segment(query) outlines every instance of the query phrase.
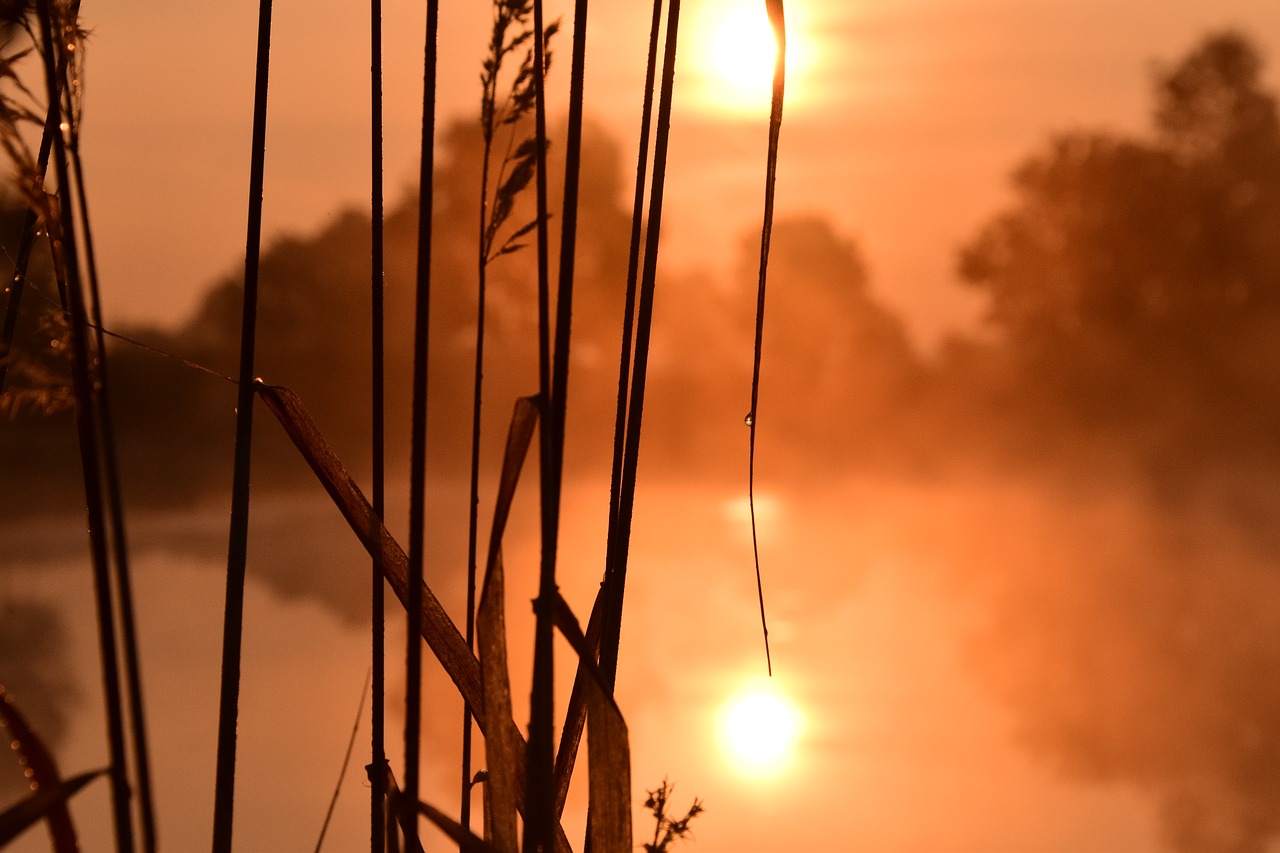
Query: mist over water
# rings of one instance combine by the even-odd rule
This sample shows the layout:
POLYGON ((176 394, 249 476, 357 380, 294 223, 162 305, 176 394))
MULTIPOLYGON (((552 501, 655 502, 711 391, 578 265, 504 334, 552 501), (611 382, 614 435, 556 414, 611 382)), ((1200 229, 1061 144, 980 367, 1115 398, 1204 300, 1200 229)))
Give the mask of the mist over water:
MULTIPOLYGON (((758 421, 761 558, 777 676, 807 716, 799 754, 789 774, 770 784, 748 784, 725 765, 713 720, 721 701, 764 667, 745 502, 754 243, 745 236, 739 270, 661 270, 619 696, 633 733, 635 786, 655 787, 665 773, 708 803, 698 847, 707 851, 988 849, 1264 851, 1280 833, 1280 659, 1277 506, 1280 350, 1280 140, 1273 96, 1258 85, 1259 59, 1242 39, 1226 34, 1206 41, 1157 81, 1153 131, 1145 138, 1083 133, 1057 137, 1017 170, 1014 202, 963 248, 960 277, 991 303, 987 330, 921 353, 883 302, 856 243, 816 216, 777 223, 758 421)), ((140 580, 143 637, 159 752, 176 787, 160 813, 204 812, 210 755, 234 386, 119 343, 110 352, 140 580)), ((257 684, 246 708, 246 777, 310 814, 349 729, 363 670, 368 561, 267 414, 258 424, 250 566, 257 684), (325 753, 275 730, 286 717, 324 741, 325 753)), ((102 762, 82 530, 69 413, 21 411, 3 425, 4 506, 0 624, 0 673, 73 772, 102 762)), ((350 212, 312 236, 280 239, 263 258, 261 375, 297 390, 340 455, 362 478, 366 469, 368 220, 350 212)), ((569 482, 561 586, 582 618, 600 578, 625 250, 619 154, 597 133, 589 140, 569 428, 569 482)), ((432 370, 428 581, 456 615, 462 608, 473 298, 474 135, 457 124, 441 167, 432 370)), ((531 260, 524 252, 493 266, 484 458, 497 460, 514 398, 534 387, 531 260)), ((240 283, 230 278, 211 289, 198 315, 181 328, 128 330, 156 347, 230 375, 234 365, 240 283)), ((406 423, 414 199, 403 199, 387 220, 391 424, 406 423)), ((536 507, 524 496, 506 550, 512 636, 528 635, 536 560, 536 507)), ((393 427, 391 533, 404 531, 405 431, 393 427)), ((461 712, 451 697, 428 723, 447 744, 461 712)), ((453 792, 451 753, 431 758, 430 789, 453 792)), ((351 843, 362 839, 359 769, 348 781, 351 843)), ((28 355, 45 358, 48 329, 31 320, 24 331, 28 355)), ((309 842, 310 822, 273 828, 287 847, 309 842)), ((513 640, 513 684, 527 684, 530 656, 513 640)), ((179 839, 206 835, 203 818, 168 829, 179 839)), ((491 506, 494 468, 487 468, 481 508, 491 506)))

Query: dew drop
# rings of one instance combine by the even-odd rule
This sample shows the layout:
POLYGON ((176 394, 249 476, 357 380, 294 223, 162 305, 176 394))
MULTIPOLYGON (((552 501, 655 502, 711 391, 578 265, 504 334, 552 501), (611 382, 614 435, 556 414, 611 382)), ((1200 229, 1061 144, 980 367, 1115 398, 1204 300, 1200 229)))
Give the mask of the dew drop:
POLYGON ((750 412, 744 417, 744 424, 749 427, 754 426, 754 414, 750 412))

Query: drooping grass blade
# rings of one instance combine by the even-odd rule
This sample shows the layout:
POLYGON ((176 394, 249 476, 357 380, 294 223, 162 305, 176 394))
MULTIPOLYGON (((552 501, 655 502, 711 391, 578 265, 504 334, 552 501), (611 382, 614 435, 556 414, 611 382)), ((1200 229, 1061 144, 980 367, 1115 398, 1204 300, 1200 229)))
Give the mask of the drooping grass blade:
POLYGON ((785 90, 786 36, 783 0, 766 0, 767 11, 777 46, 773 76, 766 168, 765 194, 758 279, 750 410, 745 418, 749 431, 749 464, 748 493, 754 564, 758 591, 760 614, 768 674, 773 675, 760 564, 754 493, 756 438, 759 418, 758 407, 768 262, 773 221, 778 152, 785 90))

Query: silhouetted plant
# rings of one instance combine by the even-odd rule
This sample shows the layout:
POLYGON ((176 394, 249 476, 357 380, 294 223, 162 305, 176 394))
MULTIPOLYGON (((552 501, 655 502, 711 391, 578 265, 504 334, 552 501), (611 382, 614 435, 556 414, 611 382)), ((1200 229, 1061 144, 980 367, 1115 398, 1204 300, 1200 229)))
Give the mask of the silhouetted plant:
POLYGON ((653 814, 655 823, 653 840, 643 844, 646 853, 667 853, 677 841, 686 839, 691 834, 690 823, 705 810, 702 803, 696 797, 683 818, 673 818, 667 811, 670 798, 675 788, 666 778, 657 789, 648 791, 644 806, 653 814))

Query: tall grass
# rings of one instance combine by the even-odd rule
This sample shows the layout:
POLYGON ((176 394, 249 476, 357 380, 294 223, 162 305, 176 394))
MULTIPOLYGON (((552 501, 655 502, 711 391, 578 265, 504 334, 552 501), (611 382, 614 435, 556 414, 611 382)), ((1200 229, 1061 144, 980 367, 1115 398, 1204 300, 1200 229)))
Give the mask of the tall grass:
MULTIPOLYGON (((254 371, 272 1, 260 0, 259 20, 219 720, 213 849, 232 850, 237 718, 255 403, 260 400, 288 435, 372 559, 370 850, 420 850, 419 821, 423 816, 463 849, 507 853, 571 849, 560 820, 584 729, 587 735, 588 809, 586 849, 602 853, 632 850, 630 748, 624 718, 614 698, 654 308, 680 24, 680 0, 654 0, 649 41, 621 336, 604 576, 585 629, 559 591, 556 577, 568 407, 586 60, 587 1, 575 0, 561 207, 556 213, 559 254, 553 288, 547 118, 550 40, 559 23, 546 23, 541 0, 493 0, 493 30, 482 77, 483 160, 477 240, 477 318, 472 405, 465 637, 425 581, 427 456, 435 110, 439 0, 427 2, 412 387, 408 547, 403 549, 385 526, 385 398, 380 0, 370 0, 371 130, 372 503, 367 499, 294 392, 256 378, 254 371), (537 392, 514 401, 481 576, 479 529, 479 485, 488 267, 519 249, 530 234, 536 246, 538 337, 537 392), (513 718, 502 540, 536 430, 538 442, 541 545, 527 739, 513 718), (460 820, 427 802, 420 777, 424 642, 463 700, 460 820), (384 582, 390 585, 406 615, 403 785, 397 784, 385 746, 384 582), (556 745, 553 640, 557 633, 571 646, 576 674, 556 745), (487 766, 473 778, 470 770, 473 722, 483 736, 487 766), (507 221, 532 183, 535 217, 522 225, 507 221), (470 800, 478 783, 485 797, 482 834, 471 831, 470 800), (489 171, 500 129, 511 136, 494 180, 489 171)), ((57 131, 65 114, 75 138, 70 90, 54 33, 75 25, 74 9, 44 0, 33 10, 43 38, 48 104, 44 125, 60 191, 56 207, 31 206, 53 232, 74 347, 74 369, 107 702, 116 849, 134 850, 116 621, 105 522, 109 507, 116 517, 116 588, 128 647, 134 644, 121 506, 114 463, 101 459, 102 438, 112 442, 100 378, 102 340, 89 341, 88 328, 102 328, 92 264, 87 211, 76 149, 57 131), (87 268, 94 297, 91 325, 81 286, 81 267, 87 268), (78 187, 82 229, 75 228, 71 190, 78 187)), ((783 94, 784 49, 779 50, 770 123, 750 415, 750 480, 753 486, 764 298, 783 94)), ((125 678, 130 688, 145 850, 156 846, 148 792, 140 674, 131 650, 125 678)), ((682 819, 668 815, 666 782, 645 801, 657 822, 650 850, 663 850, 686 834, 700 802, 682 819)), ((74 791, 58 782, 46 805, 26 803, 39 816, 62 822, 60 806, 74 791)), ((782 0, 768 0, 770 17, 784 47, 782 0)), ((3 330, 9 330, 20 292, 12 292, 3 330)), ((764 601, 757 554, 756 565, 763 627, 764 601)))
POLYGON ((224 616, 213 839, 214 853, 228 853, 232 848, 236 744, 249 516, 251 451, 253 424, 258 277, 261 234, 272 6, 271 0, 261 0, 259 10, 244 282, 230 528, 224 616))

